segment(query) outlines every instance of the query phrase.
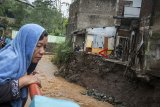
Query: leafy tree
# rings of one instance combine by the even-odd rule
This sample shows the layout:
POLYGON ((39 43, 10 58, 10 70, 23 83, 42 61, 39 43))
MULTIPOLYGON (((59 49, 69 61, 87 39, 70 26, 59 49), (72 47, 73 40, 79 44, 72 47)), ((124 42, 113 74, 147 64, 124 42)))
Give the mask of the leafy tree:
POLYGON ((49 33, 57 36, 66 34, 65 33, 65 28, 67 21, 67 19, 62 17, 62 15, 60 11, 55 7, 53 1, 51 0, 35 0, 35 2, 33 2, 34 8, 26 4, 27 3, 20 2, 20 0, 3 0, 3 1, 0 5, 0 16, 15 18, 16 19, 16 23, 10 26, 17 28, 18 28, 24 24, 27 23, 37 23, 45 27, 49 33))
POLYGON ((50 34, 53 34, 57 36, 64 34, 64 31, 62 31, 62 27, 61 26, 63 25, 62 20, 62 14, 53 6, 53 2, 50 0, 44 0, 46 1, 41 0, 37 0, 32 4, 36 7, 32 9, 30 14, 29 15, 24 21, 24 23, 31 22, 37 23, 45 27, 50 34))
POLYGON ((23 24, 21 23, 25 16, 27 12, 26 7, 28 6, 26 4, 19 2, 18 2, 14 0, 4 0, 0 5, 0 16, 7 17, 8 18, 12 18, 16 19, 16 23, 13 25, 9 25, 12 26, 13 26, 17 28, 21 26, 23 24))

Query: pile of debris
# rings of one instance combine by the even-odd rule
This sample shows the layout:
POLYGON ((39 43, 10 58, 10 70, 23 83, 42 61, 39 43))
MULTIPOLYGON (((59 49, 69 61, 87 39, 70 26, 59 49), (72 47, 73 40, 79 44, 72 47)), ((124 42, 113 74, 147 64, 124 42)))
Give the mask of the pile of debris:
POLYGON ((88 87, 86 92, 81 92, 81 94, 90 96, 100 101, 107 102, 111 103, 112 104, 117 107, 126 107, 126 103, 124 102, 122 102, 118 100, 113 96, 107 95, 104 93, 102 93, 95 89, 88 89, 88 87))
POLYGON ((112 104, 116 106, 114 107, 159 107, 160 103, 160 90, 159 92, 160 86, 160 79, 151 79, 150 82, 144 81, 141 79, 137 78, 132 70, 128 70, 124 76, 124 72, 126 69, 126 67, 122 65, 112 63, 108 61, 103 60, 101 57, 94 55, 77 53, 77 54, 72 55, 70 59, 67 64, 62 66, 57 73, 58 75, 63 77, 69 81, 72 82, 76 83, 86 88, 88 88, 87 92, 84 92, 83 94, 91 96, 97 99, 98 100, 111 103, 112 104))

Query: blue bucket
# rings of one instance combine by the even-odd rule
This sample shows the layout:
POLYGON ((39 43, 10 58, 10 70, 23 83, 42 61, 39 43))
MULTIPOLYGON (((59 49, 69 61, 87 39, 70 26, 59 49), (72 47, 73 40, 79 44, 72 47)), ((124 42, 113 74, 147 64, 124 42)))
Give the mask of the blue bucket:
POLYGON ((35 95, 33 98, 33 99, 29 107, 80 107, 78 104, 72 101, 68 100, 64 100, 60 99, 50 98, 43 96, 35 95))

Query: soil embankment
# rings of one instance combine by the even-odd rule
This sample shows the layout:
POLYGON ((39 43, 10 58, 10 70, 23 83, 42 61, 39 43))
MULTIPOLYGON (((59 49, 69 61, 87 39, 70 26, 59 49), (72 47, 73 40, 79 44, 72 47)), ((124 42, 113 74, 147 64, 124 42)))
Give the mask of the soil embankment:
MULTIPOLYGON (((100 57, 98 56, 79 53, 72 55, 69 62, 68 61, 67 65, 62 66, 59 72, 59 75, 63 76, 63 77, 72 82, 77 83, 82 86, 87 88, 89 91, 86 93, 89 95, 100 100, 109 102, 113 104, 117 107, 160 107, 160 80, 157 78, 151 78, 150 82, 147 82, 137 79, 133 71, 128 71, 125 76, 123 75, 126 67, 105 61, 100 57)), ((102 106, 97 106, 100 107, 102 106)))

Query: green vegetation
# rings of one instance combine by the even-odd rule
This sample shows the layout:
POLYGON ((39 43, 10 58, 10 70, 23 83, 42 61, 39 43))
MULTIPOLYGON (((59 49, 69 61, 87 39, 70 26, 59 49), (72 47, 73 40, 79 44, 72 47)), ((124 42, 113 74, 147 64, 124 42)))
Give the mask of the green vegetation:
POLYGON ((64 42, 66 43, 61 43, 57 48, 55 52, 56 54, 54 58, 53 59, 53 63, 60 65, 64 64, 65 62, 66 64, 69 59, 71 54, 72 56, 73 51, 72 46, 70 42, 64 42))
POLYGON ((154 32, 151 37, 150 39, 155 40, 160 39, 160 32, 154 32))
POLYGON ((0 4, 0 16, 5 17, 13 18, 16 19, 16 22, 13 24, 12 25, 7 22, 3 23, 5 22, 2 23, 2 20, 0 23, 4 24, 5 25, 13 27, 17 29, 24 24, 29 23, 36 23, 41 25, 45 27, 50 34, 58 36, 62 36, 64 35, 66 30, 65 29, 66 24, 68 23, 68 19, 63 17, 62 13, 54 6, 54 2, 50 0, 35 0, 35 2, 33 2, 34 7, 33 7, 22 2, 19 2, 19 0, 3 0, 0 4))

